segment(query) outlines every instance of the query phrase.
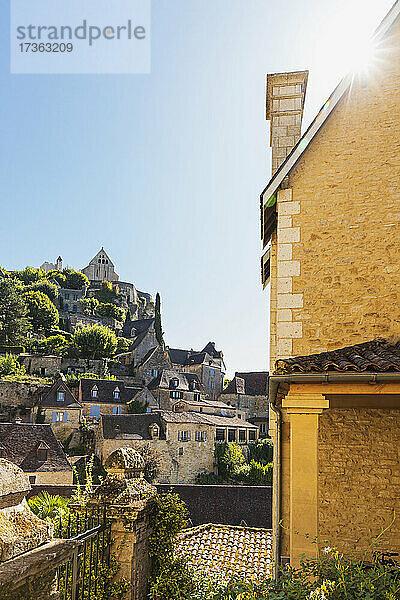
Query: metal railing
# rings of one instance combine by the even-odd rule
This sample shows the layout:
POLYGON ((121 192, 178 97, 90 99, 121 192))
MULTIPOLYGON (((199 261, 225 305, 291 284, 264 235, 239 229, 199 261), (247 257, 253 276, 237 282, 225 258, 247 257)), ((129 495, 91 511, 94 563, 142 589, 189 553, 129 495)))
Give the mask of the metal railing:
POLYGON ((58 538, 69 539, 79 543, 68 562, 57 569, 58 589, 61 600, 96 600, 98 593, 106 581, 106 571, 110 564, 111 532, 111 525, 106 518, 106 511, 105 506, 103 510, 99 508, 93 511, 70 513, 68 520, 64 523, 60 519, 60 525, 56 534, 58 538))

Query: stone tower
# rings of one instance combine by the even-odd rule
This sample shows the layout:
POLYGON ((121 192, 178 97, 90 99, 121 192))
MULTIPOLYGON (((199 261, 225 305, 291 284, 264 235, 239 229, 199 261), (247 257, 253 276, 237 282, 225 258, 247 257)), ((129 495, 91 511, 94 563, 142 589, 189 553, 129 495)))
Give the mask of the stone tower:
POLYGON ((120 280, 118 275, 114 269, 114 265, 105 251, 103 246, 100 251, 92 258, 87 267, 81 270, 88 277, 89 281, 105 281, 114 282, 120 280))

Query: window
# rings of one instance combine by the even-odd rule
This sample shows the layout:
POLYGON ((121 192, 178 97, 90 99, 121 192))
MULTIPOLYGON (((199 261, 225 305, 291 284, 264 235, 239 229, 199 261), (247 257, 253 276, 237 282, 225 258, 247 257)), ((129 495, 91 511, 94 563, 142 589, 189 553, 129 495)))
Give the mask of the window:
POLYGON ((210 371, 210 377, 214 377, 215 372, 213 368, 211 368, 210 371))
POLYGON ((155 423, 150 426, 150 434, 153 439, 155 438, 155 439, 159 438, 160 430, 159 426, 155 423))
POLYGON ((75 313, 77 312, 77 305, 74 304, 73 307, 72 312, 75 313))
POLYGON ((236 440, 236 429, 228 429, 228 442, 235 442, 236 440))
POLYGON ((152 375, 153 377, 157 377, 158 375, 158 371, 157 369, 153 369, 152 371, 152 375))
POLYGON ((91 394, 92 398, 97 398, 98 396, 98 391, 97 387, 94 387, 91 394))
POLYGON ((195 440, 198 442, 205 442, 207 438, 207 432, 205 431, 196 431, 195 434, 195 440))
POLYGON ((34 474, 33 476, 29 476, 29 483, 32 485, 34 485, 36 481, 36 477, 34 474))
POLYGON ((52 414, 52 422, 54 423, 67 422, 68 415, 67 411, 63 412, 57 411, 53 411, 52 414))
POLYGON ((60 401, 64 401, 65 393, 61 391, 59 391, 57 395, 57 400, 60 401))
POLYGON ((120 397, 120 392, 118 388, 114 390, 113 395, 114 399, 119 399, 120 397))
POLYGON ((174 388, 178 387, 179 383, 179 380, 178 379, 174 379, 172 380, 171 381, 172 387, 176 387, 174 388))
POLYGON ((92 417, 99 418, 100 416, 100 406, 95 405, 91 405, 90 410, 90 416, 92 417))
POLYGON ((199 393, 195 393, 193 397, 195 402, 199 402, 200 400, 200 395, 199 393))
POLYGON ((216 441, 223 442, 225 442, 225 429, 216 428, 216 441))
POLYGON ((113 415, 118 415, 122 414, 122 407, 120 406, 114 406, 113 409, 113 415))
POLYGON ((254 429, 250 429, 249 432, 249 441, 255 441, 256 439, 256 431, 254 429))
POLYGON ((178 451, 178 455, 181 456, 183 455, 184 451, 183 447, 180 447, 178 451))
POLYGON ((226 416, 227 414, 227 410, 223 408, 221 410, 221 414, 222 416, 226 416))
POLYGON ((246 441, 246 430, 242 429, 240 429, 239 432, 239 443, 245 443, 246 441))
POLYGON ((175 391, 171 391, 170 394, 170 398, 177 399, 182 399, 183 397, 183 392, 175 391))
POLYGON ((260 423, 259 426, 259 433, 262 434, 266 434, 266 423, 260 423))
POLYGON ((37 458, 39 462, 46 462, 48 458, 48 448, 46 444, 42 443, 41 443, 38 448, 37 451, 37 458))
POLYGON ((64 299, 65 297, 65 299, 69 299, 69 293, 65 293, 64 299))
POLYGON ((41 367, 40 370, 40 374, 43 376, 47 375, 46 374, 46 367, 41 367))
POLYGON ((151 413, 152 411, 151 407, 147 407, 146 410, 147 413, 151 413))
POLYGON ((181 441, 189 441, 191 438, 191 432, 189 431, 179 431, 178 434, 178 440, 181 441))

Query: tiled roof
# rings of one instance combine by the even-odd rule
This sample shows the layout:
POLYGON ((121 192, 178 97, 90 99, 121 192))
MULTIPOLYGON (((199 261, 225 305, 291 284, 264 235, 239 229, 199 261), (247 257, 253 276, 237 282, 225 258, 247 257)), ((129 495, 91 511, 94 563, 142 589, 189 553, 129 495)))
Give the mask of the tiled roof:
POLYGON ((202 385, 197 375, 197 374, 176 371, 172 369, 163 369, 148 385, 148 389, 154 389, 159 388, 175 390, 201 392, 205 393, 202 385), (174 386, 172 382, 177 379, 178 381, 178 386, 174 386), (196 385, 195 389, 191 386, 194 382, 196 385))
POLYGON ((206 524, 183 531, 179 536, 175 546, 176 555, 185 559, 191 567, 201 571, 220 572, 227 575, 240 574, 257 579, 263 579, 271 575, 272 559, 272 530, 241 527, 228 525, 206 524))
POLYGON ((147 319, 143 319, 125 322, 123 326, 122 332, 123 336, 128 338, 133 337, 131 334, 133 328, 135 331, 135 335, 142 334, 140 333, 145 333, 153 326, 154 322, 154 318, 149 318, 147 319))
POLYGON ((219 368, 219 364, 213 359, 222 358, 222 353, 215 350, 211 342, 201 351, 168 348, 168 351, 171 362, 175 365, 189 366, 195 364, 202 364, 205 362, 219 368), (210 353, 207 349, 210 345, 211 343, 210 353))
POLYGON ((154 411, 154 413, 119 415, 102 415, 101 419, 102 431, 104 439, 140 439, 151 440, 150 430, 150 426, 154 423, 160 427, 160 439, 165 439, 165 434, 162 422, 161 423, 160 413, 154 411))
POLYGON ((277 361, 275 374, 306 373, 321 373, 330 371, 341 372, 400 372, 400 342, 392 343, 384 339, 376 339, 371 341, 342 348, 337 350, 305 356, 300 356, 277 361))
POLYGON ((245 394, 251 396, 266 396, 268 393, 268 383, 269 373, 265 371, 260 371, 258 372, 236 372, 235 376, 225 389, 222 392, 222 394, 245 394), (244 385, 243 387, 242 381, 244 381, 244 385))
POLYGON ((3 448, 4 458, 14 463, 26 472, 43 471, 47 472, 52 471, 71 471, 72 467, 68 461, 60 444, 57 440, 52 430, 50 425, 18 423, 0 423, 0 443, 3 448), (37 458, 37 450, 42 443, 48 450, 48 460, 44 462, 39 462, 37 458))
POLYGON ((187 358, 191 351, 180 349, 168 348, 168 352, 170 359, 173 364, 185 365, 187 358))
POLYGON ((177 423, 194 423, 212 425, 219 427, 233 427, 250 428, 255 429, 256 427, 247 421, 234 417, 225 417, 217 415, 193 412, 184 412, 162 411, 161 414, 162 419, 166 422, 177 423))
POLYGON ((38 405, 45 407, 51 407, 75 409, 81 408, 81 404, 74 397, 63 379, 59 378, 50 388, 43 388, 40 392, 38 405), (63 400, 58 400, 58 392, 63 392, 64 394, 63 400))
POLYGON ((80 379, 80 398, 83 403, 88 402, 92 404, 100 404, 104 403, 113 404, 125 404, 131 400, 137 392, 137 389, 126 387, 124 382, 120 380, 90 379, 80 379), (97 387, 98 392, 96 397, 92 397, 92 388, 97 387), (114 392, 118 387, 119 393, 119 398, 114 398, 114 392))
POLYGON ((202 350, 201 352, 205 352, 207 353, 214 358, 222 358, 222 356, 223 356, 221 351, 217 351, 215 347, 215 343, 210 341, 207 344, 202 350))

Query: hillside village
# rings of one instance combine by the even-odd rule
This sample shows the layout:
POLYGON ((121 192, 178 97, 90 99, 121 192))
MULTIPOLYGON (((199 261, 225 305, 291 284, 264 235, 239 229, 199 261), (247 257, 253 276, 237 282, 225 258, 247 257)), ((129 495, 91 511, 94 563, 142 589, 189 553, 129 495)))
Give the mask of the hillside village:
MULTIPOLYGON (((4 314, 0 330, 0 403, 2 456, 6 458, 14 453, 15 431, 21 431, 21 456, 32 452, 32 444, 47 446, 49 434, 43 426, 47 424, 69 459, 63 463, 67 468, 60 472, 58 460, 52 468, 50 457, 35 470, 30 467, 29 475, 32 484, 73 484, 72 464, 94 453, 102 465, 113 451, 128 446, 138 449, 151 448, 160 459, 156 481, 166 484, 194 483, 198 480, 214 482, 216 476, 215 445, 235 444, 241 447, 245 458, 249 457, 249 447, 267 436, 268 373, 237 373, 233 380, 224 385, 226 369, 223 354, 211 340, 200 350, 171 348, 165 343, 161 320, 161 302, 158 293, 154 302, 150 294, 137 290, 133 283, 120 281, 113 262, 103 247, 81 271, 64 268, 61 256, 53 263, 45 262, 38 268, 28 267, 21 271, 1 270, 0 303, 12 302, 14 292, 14 318, 4 314)), ((269 481, 271 474, 265 473, 265 482, 269 481)))

